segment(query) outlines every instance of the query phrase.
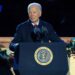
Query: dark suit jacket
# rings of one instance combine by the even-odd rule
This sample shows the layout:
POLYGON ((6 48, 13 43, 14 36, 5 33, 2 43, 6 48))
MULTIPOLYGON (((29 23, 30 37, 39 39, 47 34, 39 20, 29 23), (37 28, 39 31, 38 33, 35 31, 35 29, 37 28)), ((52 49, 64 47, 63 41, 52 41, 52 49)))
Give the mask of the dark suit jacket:
MULTIPOLYGON (((14 43, 27 42, 33 42, 32 38, 31 37, 31 32, 33 29, 33 25, 32 25, 30 20, 28 20, 24 22, 20 24, 19 24, 16 30, 16 32, 14 38, 11 43, 13 42, 14 43)), ((54 30, 53 29, 51 25, 51 24, 48 23, 44 21, 40 20, 40 22, 38 26, 41 30, 42 26, 46 27, 48 31, 47 35, 46 36, 43 41, 46 42, 48 42, 50 40, 53 42, 60 42, 61 41, 54 30)))
MULTIPOLYGON (((14 38, 10 44, 10 48, 11 50, 15 50, 16 48, 16 47, 15 43, 26 42, 41 42, 41 40, 39 41, 35 40, 35 41, 32 40, 31 33, 34 27, 32 26, 34 25, 32 25, 30 20, 28 20, 24 22, 20 24, 19 24, 16 30, 16 32, 14 38)), ((40 20, 38 27, 41 31, 42 26, 44 26, 47 30, 47 34, 44 38, 43 36, 43 40, 42 38, 43 42, 49 42, 50 39, 52 42, 61 42, 60 38, 58 37, 56 33, 53 29, 51 25, 51 24, 48 23, 44 21, 40 20)), ((15 53, 18 53, 14 55, 16 55, 19 53, 17 52, 15 53)), ((18 58, 17 56, 16 58, 18 58)))

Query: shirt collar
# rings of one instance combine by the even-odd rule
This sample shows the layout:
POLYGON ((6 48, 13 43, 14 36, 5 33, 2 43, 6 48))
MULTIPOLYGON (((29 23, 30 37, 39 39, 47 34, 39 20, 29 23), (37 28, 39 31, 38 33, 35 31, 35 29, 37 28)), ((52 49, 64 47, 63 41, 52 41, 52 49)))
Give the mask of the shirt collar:
POLYGON ((33 26, 36 25, 38 26, 39 24, 39 20, 34 24, 35 23, 31 23, 33 26))

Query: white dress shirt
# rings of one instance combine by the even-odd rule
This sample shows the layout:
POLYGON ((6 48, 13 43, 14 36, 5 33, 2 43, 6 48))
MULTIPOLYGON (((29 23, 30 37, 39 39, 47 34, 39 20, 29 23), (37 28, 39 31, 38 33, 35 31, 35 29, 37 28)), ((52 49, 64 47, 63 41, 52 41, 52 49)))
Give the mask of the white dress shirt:
POLYGON ((36 23, 32 23, 33 26, 37 25, 38 27, 39 23, 39 19, 36 23))

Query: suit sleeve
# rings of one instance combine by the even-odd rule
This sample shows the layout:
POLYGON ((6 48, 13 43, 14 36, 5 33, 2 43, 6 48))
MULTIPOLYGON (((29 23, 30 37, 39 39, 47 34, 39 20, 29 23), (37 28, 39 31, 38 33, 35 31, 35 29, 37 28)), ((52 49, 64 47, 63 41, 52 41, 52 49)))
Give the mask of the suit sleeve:
POLYGON ((53 42, 63 42, 59 37, 51 25, 52 24, 48 24, 49 28, 48 26, 49 34, 48 35, 50 40, 53 42))
POLYGON ((12 51, 16 50, 19 46, 19 43, 22 42, 22 29, 20 25, 18 25, 16 29, 16 34, 15 32, 14 38, 11 42, 9 46, 9 47, 12 51))

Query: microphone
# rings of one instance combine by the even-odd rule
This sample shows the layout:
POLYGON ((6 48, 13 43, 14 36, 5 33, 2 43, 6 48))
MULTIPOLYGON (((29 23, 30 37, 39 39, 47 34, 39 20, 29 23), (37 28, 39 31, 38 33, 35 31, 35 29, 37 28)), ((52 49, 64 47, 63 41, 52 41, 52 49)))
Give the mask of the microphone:
POLYGON ((45 38, 47 35, 48 31, 46 27, 44 26, 43 26, 40 28, 36 26, 36 28, 35 26, 31 33, 31 37, 33 41, 42 41, 44 37, 45 38))
POLYGON ((41 33, 40 28, 37 27, 37 25, 34 29, 34 33, 37 34, 37 33, 41 33))
POLYGON ((41 30, 42 36, 42 38, 46 37, 48 33, 48 29, 44 26, 43 25, 41 30))
POLYGON ((40 28, 36 27, 34 27, 31 33, 31 37, 34 42, 36 41, 40 41, 41 39, 41 32, 40 28))

